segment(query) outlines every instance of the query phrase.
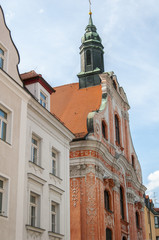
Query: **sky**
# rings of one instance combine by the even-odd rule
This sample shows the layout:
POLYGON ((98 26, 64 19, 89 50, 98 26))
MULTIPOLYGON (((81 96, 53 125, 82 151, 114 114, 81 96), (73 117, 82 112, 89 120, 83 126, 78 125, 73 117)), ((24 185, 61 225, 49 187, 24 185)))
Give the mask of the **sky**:
MULTIPOLYGON (((143 183, 148 189, 146 193, 152 198, 156 195, 156 206, 159 207, 159 184, 159 143, 158 139, 159 131, 159 5, 158 0, 140 0, 136 1, 132 0, 92 0, 92 5, 93 21, 101 38, 105 53, 104 57, 105 67, 105 71, 113 71, 127 95, 129 103, 131 107, 129 111, 131 134, 135 149, 142 168, 143 178, 143 183)), ((69 0, 65 1, 49 0, 1 0, 1 5, 5 15, 7 25, 11 31, 11 35, 20 55, 20 62, 19 67, 20 73, 27 72, 33 70, 42 75, 53 87, 78 81, 77 75, 80 71, 80 61, 79 48, 81 44, 81 38, 85 32, 85 28, 88 23, 89 0, 69 0)))

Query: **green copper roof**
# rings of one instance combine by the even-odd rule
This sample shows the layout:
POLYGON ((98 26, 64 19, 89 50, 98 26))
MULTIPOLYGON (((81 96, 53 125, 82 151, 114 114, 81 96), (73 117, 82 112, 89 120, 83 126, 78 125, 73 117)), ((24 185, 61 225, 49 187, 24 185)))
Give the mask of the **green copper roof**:
POLYGON ((93 23, 92 17, 92 13, 91 15, 90 13, 89 22, 85 30, 86 31, 83 37, 82 38, 82 43, 84 43, 91 40, 91 41, 95 41, 99 43, 101 43, 101 39, 99 35, 96 31, 96 27, 93 23))

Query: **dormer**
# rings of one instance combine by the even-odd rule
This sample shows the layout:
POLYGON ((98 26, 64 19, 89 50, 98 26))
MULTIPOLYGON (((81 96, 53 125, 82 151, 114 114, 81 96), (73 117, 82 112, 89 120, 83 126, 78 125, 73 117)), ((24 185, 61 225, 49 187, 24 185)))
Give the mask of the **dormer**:
POLYGON ((50 95, 55 91, 45 80, 42 76, 41 74, 37 74, 36 72, 32 70, 32 71, 22 74, 21 75, 21 79, 22 79, 25 86, 34 97, 38 100, 41 105, 49 111, 50 111, 50 95))

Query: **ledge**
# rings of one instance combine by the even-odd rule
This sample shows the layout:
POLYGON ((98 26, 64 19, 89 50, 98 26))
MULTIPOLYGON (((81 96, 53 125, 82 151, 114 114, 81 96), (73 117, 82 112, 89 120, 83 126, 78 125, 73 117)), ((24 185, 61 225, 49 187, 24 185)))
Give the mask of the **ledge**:
POLYGON ((55 191, 61 195, 65 192, 64 190, 55 186, 51 184, 49 184, 49 189, 55 191))
POLYGON ((55 238, 59 240, 63 239, 64 235, 57 233, 49 231, 48 234, 50 237, 57 237, 55 238))
POLYGON ((47 181, 31 173, 26 174, 28 175, 28 179, 30 179, 42 185, 44 185, 46 182, 47 181))
POLYGON ((46 230, 38 227, 35 227, 30 225, 26 225, 26 229, 29 231, 36 232, 40 234, 41 234, 46 230))

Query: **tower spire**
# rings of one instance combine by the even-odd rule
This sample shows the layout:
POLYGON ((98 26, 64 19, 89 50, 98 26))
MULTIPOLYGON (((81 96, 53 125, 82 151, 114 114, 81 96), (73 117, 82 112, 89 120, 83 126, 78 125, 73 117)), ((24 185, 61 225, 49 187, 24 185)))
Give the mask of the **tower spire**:
POLYGON ((99 75, 100 73, 104 72, 104 62, 103 58, 104 50, 103 52, 104 47, 103 47, 101 39, 98 33, 97 32, 96 26, 93 24, 91 8, 91 0, 89 0, 90 11, 89 14, 89 21, 87 26, 86 27, 84 36, 82 38, 82 45, 80 46, 81 64, 81 72, 77 75, 79 79, 79 88, 91 87, 92 86, 99 85, 101 81, 99 75))

